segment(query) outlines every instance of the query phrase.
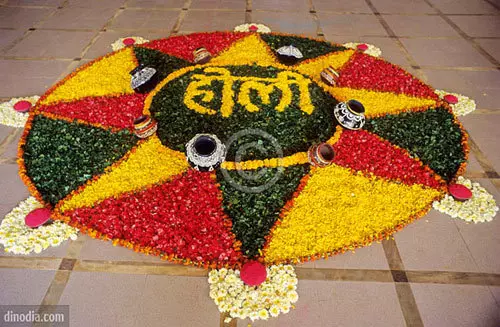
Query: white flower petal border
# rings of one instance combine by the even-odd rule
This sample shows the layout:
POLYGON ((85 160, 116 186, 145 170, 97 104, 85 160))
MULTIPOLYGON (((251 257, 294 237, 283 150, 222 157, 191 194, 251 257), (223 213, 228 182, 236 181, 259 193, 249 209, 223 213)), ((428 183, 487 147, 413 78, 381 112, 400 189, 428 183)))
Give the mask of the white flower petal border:
POLYGON ((257 28, 256 32, 261 33, 270 33, 271 31, 271 29, 267 26, 262 24, 254 23, 247 23, 245 24, 237 25, 234 29, 235 32, 251 32, 250 27, 253 26, 257 27, 257 28))
POLYGON ((0 103, 0 124, 13 127, 20 128, 24 127, 28 118, 29 114, 27 113, 22 113, 18 112, 14 109, 14 105, 18 102, 22 101, 26 101, 30 102, 34 106, 40 98, 39 96, 31 96, 29 97, 25 97, 13 98, 6 102, 0 103))
POLYGON ((363 53, 367 54, 374 57, 380 57, 382 53, 381 49, 371 44, 365 43, 360 43, 348 42, 350 43, 346 43, 342 44, 344 47, 352 49, 357 49, 357 46, 361 44, 365 44, 368 47, 367 50, 363 51, 363 53))
POLYGON ((270 317, 275 317, 282 313, 288 313, 298 299, 297 287, 298 281, 294 268, 290 265, 274 265, 266 268, 267 272, 267 279, 260 285, 255 287, 246 285, 241 279, 239 270, 228 269, 224 268, 211 270, 208 279, 210 286, 210 296, 214 301, 218 307, 220 312, 226 312, 228 315, 227 322, 235 318, 257 320, 266 320, 270 317))
POLYGON ((39 253, 51 246, 53 247, 58 246, 63 242, 68 239, 76 240, 78 229, 72 227, 60 221, 56 221, 49 225, 45 225, 35 229, 32 229, 25 225, 24 219, 32 210, 43 207, 34 197, 30 197, 23 201, 9 213, 5 216, 0 225, 0 244, 4 246, 5 252, 10 252, 16 254, 28 254, 32 252, 39 253))
POLYGON ((450 104, 452 110, 456 116, 463 116, 468 114, 476 110, 476 104, 474 100, 466 96, 460 94, 449 92, 442 90, 435 90, 435 92, 442 100, 447 95, 453 95, 457 97, 458 101, 458 103, 454 104, 450 104))
POLYGON ((439 211, 449 215, 453 218, 458 218, 470 222, 478 223, 479 222, 490 222, 497 213, 499 209, 494 198, 485 188, 481 187, 479 183, 470 180, 460 176, 457 181, 458 184, 466 185, 472 192, 472 198, 466 201, 456 201, 451 195, 447 195, 440 201, 435 201, 433 204, 433 208, 439 211))
POLYGON ((113 43, 111 45, 112 50, 115 51, 119 50, 125 47, 126 46, 123 42, 123 40, 131 38, 132 40, 133 38, 135 42, 134 45, 141 44, 149 42, 149 40, 138 36, 130 36, 128 37, 120 38, 113 43))

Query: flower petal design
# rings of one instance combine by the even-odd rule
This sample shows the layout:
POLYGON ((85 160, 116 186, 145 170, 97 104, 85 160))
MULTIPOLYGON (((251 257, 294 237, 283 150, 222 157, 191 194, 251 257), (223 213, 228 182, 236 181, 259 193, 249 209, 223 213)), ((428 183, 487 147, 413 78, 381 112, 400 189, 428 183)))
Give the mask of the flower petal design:
POLYGON ((405 185, 381 179, 377 177, 367 177, 363 174, 352 172, 348 169, 333 164, 325 168, 318 168, 312 171, 310 176, 300 194, 292 200, 281 215, 281 219, 272 232, 263 256, 267 264, 291 261, 296 263, 298 258, 306 260, 312 257, 320 257, 355 248, 383 238, 428 211, 433 200, 440 198, 441 193, 434 189, 418 185, 405 185))
POLYGON ((397 182, 401 182, 407 185, 422 185, 437 189, 443 189, 446 183, 430 169, 422 164, 418 159, 412 158, 406 150, 397 147, 375 135, 363 130, 355 131, 345 130, 341 135, 339 141, 333 145, 335 152, 334 163, 340 166, 350 168, 356 171, 360 171, 368 175, 376 176, 397 182))
POLYGON ((152 185, 162 183, 186 171, 189 167, 184 154, 164 147, 156 135, 155 135, 142 142, 135 148, 130 151, 126 156, 107 169, 105 173, 88 182, 75 192, 59 203, 58 207, 62 212, 86 206, 90 206, 107 198, 120 196, 122 194, 128 192, 135 192, 152 185))
POLYGON ((214 56, 218 55, 219 53, 227 48, 236 41, 248 35, 247 33, 215 32, 213 33, 195 33, 187 35, 174 36, 166 39, 155 40, 140 46, 148 48, 155 49, 174 56, 193 62, 193 51, 200 47, 204 47, 214 56))
POLYGON ((71 227, 61 221, 56 221, 48 225, 44 225, 37 228, 30 228, 25 223, 25 217, 33 210, 43 207, 41 203, 37 201, 34 197, 30 197, 23 201, 3 218, 0 225, 0 244, 4 246, 5 251, 15 254, 28 254, 32 252, 39 253, 48 248, 58 246, 68 239, 77 240, 78 229, 71 227))
POLYGON ((109 198, 93 206, 85 207, 66 212, 58 218, 67 220, 70 225, 79 226, 92 236, 115 240, 114 242, 146 253, 155 254, 176 262, 192 262, 198 265, 234 265, 239 259, 241 255, 236 246, 231 230, 231 222, 222 210, 221 195, 213 174, 188 170, 186 173, 160 185, 155 185, 142 191, 109 198))
POLYGON ((408 111, 421 111, 437 104, 436 100, 427 98, 415 97, 402 94, 397 94, 390 92, 375 91, 360 89, 355 89, 344 87, 333 87, 327 86, 327 91, 340 101, 347 101, 351 99, 355 99, 361 102, 365 108, 366 112, 365 113, 366 117, 373 117, 382 116, 386 114, 396 114, 408 111))
POLYGON ((433 99, 438 99, 433 89, 408 73, 401 68, 385 61, 363 53, 357 52, 345 66, 341 71, 338 83, 338 87, 347 87, 357 89, 362 89, 386 92, 393 92, 397 94, 405 94, 411 96, 421 97, 433 99))
POLYGON ((237 41, 224 51, 210 61, 210 65, 222 65, 230 63, 233 65, 248 65, 253 63, 257 63, 262 66, 267 66, 271 65, 278 66, 280 65, 276 58, 271 52, 266 43, 256 34, 251 34, 237 41))
POLYGON ((51 104, 62 101, 72 101, 91 96, 115 96, 125 94, 133 94, 134 92, 130 84, 131 78, 130 73, 137 65, 137 63, 132 48, 128 47, 120 51, 112 53, 96 60, 78 69, 53 87, 44 95, 40 101, 41 104, 51 104))
POLYGON ((108 96, 100 97, 88 97, 71 102, 61 102, 43 106, 36 107, 38 112, 42 112, 51 113, 61 117, 81 120, 93 124, 100 125, 98 126, 133 129, 133 120, 142 114, 145 98, 145 94, 129 94, 115 97, 108 96))

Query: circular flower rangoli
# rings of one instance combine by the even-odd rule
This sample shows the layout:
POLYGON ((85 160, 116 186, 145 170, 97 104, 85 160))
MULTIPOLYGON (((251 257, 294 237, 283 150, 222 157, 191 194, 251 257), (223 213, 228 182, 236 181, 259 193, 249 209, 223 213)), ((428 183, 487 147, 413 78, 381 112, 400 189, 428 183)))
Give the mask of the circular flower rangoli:
POLYGON ((287 35, 274 34, 217 32, 193 34, 131 45, 96 60, 74 72, 43 95, 30 115, 20 147, 20 173, 34 196, 52 210, 53 216, 91 235, 176 262, 200 266, 238 268, 248 261, 257 260, 268 265, 301 261, 342 252, 384 238, 425 213, 446 194, 448 184, 464 171, 468 153, 466 135, 447 102, 440 99, 433 89, 398 67, 360 51, 322 41, 287 35), (343 128, 333 114, 338 103, 356 100, 364 106, 364 126, 356 131, 343 128), (331 151, 323 166, 310 165, 311 147, 331 151), (276 53, 277 49, 291 46, 302 55, 286 62, 276 53), (187 143, 191 149, 211 158, 194 165, 187 157, 187 143), (336 72, 334 87, 322 81, 321 72, 327 68, 336 72), (194 53, 203 54, 203 64, 194 64, 194 53), (225 144, 223 156, 215 157, 221 143, 225 144), (143 137, 137 137, 135 128, 141 128, 143 137), (154 85, 148 90, 145 83, 151 81, 154 85))

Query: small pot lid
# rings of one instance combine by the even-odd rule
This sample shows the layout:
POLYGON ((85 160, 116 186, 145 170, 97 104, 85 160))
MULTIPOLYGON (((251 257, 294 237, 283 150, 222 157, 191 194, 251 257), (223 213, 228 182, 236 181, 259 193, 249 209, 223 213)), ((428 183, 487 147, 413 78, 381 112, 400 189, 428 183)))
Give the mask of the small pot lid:
POLYGON ((250 261, 252 262, 245 263, 241 269, 240 273, 240 277, 244 283, 250 286, 257 286, 261 284, 266 280, 267 276, 267 271, 265 266, 261 263, 257 261, 250 261))
POLYGON ((447 187, 451 195, 456 199, 460 201, 464 201, 469 199, 472 198, 472 194, 471 190, 467 187, 461 184, 451 184, 447 187))
POLYGON ((135 39, 131 38, 126 38, 124 39, 123 39, 122 43, 127 46, 135 44, 136 40, 135 42, 135 39))
POLYGON ((28 227, 32 228, 36 228, 44 224, 48 221, 50 220, 51 211, 49 209, 45 208, 39 208, 30 212, 25 218, 25 223, 28 227))
POLYGON ((444 96, 444 100, 450 104, 456 104, 458 103, 458 99, 455 95, 449 94, 444 96))
POLYGON ((366 51, 368 49, 368 45, 363 43, 364 44, 361 44, 357 45, 357 49, 361 51, 366 51))
POLYGON ((291 57, 293 57, 297 59, 299 59, 303 58, 303 55, 300 50, 292 45, 288 45, 290 46, 284 46, 277 49, 277 53, 280 55, 291 57))
POLYGON ((24 100, 23 100, 14 104, 14 110, 18 112, 23 113, 28 112, 29 110, 32 106, 31 102, 24 100))

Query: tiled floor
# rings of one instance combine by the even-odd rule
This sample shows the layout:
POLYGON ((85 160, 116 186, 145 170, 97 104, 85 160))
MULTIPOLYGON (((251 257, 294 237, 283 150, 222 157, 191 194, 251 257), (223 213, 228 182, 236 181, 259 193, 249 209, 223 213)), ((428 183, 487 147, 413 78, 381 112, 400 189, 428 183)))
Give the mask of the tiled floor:
MULTIPOLYGON (((265 23, 277 31, 314 36, 336 42, 361 41, 378 45, 388 60, 402 66, 437 88, 467 94, 477 101, 479 110, 461 120, 471 135, 471 158, 467 175, 479 181, 500 201, 500 133, 500 1, 492 0, 234 0, 0 0, 0 99, 43 93, 48 87, 83 63, 110 51, 110 44, 120 37, 135 35, 153 39, 180 33, 232 28, 243 22, 265 23)), ((395 239, 326 260, 306 264, 298 267, 300 299, 295 310, 277 319, 252 324, 256 326, 500 326, 500 218, 490 224, 472 225, 433 212, 395 235, 395 239)), ((0 257, 0 304, 70 304, 72 326, 222 326, 216 306, 209 298, 205 271, 170 264, 83 236, 76 240, 25 259, 3 253, 0 257)), ((29 195, 18 177, 15 159, 19 131, 0 126, 0 217, 29 195)), ((248 321, 239 321, 237 326, 246 326, 248 321)))

